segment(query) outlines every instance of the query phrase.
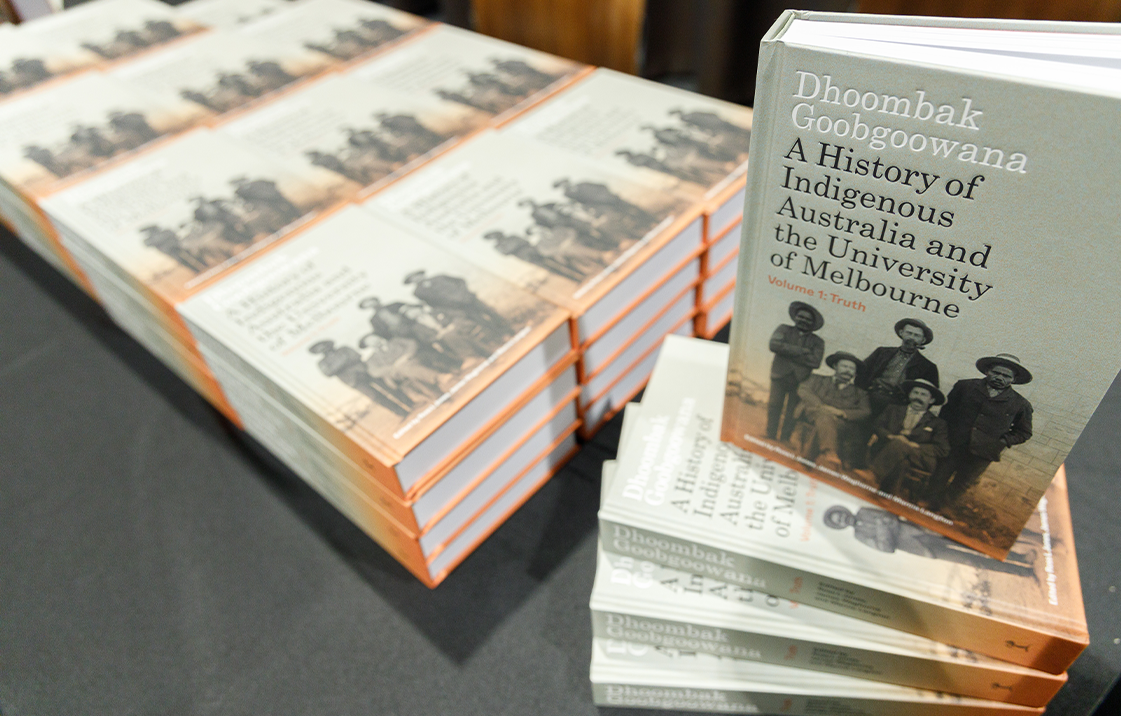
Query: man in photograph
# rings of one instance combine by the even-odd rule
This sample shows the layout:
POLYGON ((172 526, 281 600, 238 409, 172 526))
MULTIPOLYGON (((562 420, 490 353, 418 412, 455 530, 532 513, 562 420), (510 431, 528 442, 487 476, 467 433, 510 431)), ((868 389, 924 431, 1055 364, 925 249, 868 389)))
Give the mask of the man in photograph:
POLYGON ((769 349, 774 355, 770 376, 770 393, 768 403, 766 437, 773 440, 778 439, 788 442, 795 426, 794 413, 798 403, 798 387, 821 363, 824 353, 824 341, 814 333, 824 325, 824 318, 812 305, 799 301, 793 301, 787 311, 794 325, 779 325, 770 338, 769 349))
POLYGON ((907 398, 907 405, 889 405, 874 422, 873 434, 869 446, 869 466, 876 478, 879 489, 914 501, 923 490, 912 491, 900 484, 908 477, 929 478, 939 460, 950 452, 947 423, 930 411, 931 407, 943 404, 946 400, 935 384, 923 379, 903 382, 901 387, 907 398))
POLYGON ((921 379, 939 387, 939 373, 936 365, 920 353, 934 339, 933 331, 919 319, 905 318, 895 323, 894 330, 900 341, 900 346, 879 346, 864 361, 863 368, 857 378, 857 385, 868 392, 873 421, 888 405, 905 403, 907 398, 902 389, 903 382, 921 379))
POLYGON ((797 392, 800 402, 799 409, 803 420, 811 424, 812 429, 803 446, 803 456, 814 460, 820 465, 834 469, 842 468, 852 463, 856 454, 864 448, 859 441, 859 426, 870 414, 867 392, 855 385, 854 380, 862 362, 849 352, 835 352, 824 361, 835 373, 831 376, 812 374, 800 385, 797 392))
POLYGON ((940 463, 931 480, 930 507, 936 510, 953 503, 975 484, 992 462, 999 461, 1001 453, 1006 449, 1025 442, 1032 437, 1032 405, 1010 386, 1030 383, 1033 375, 1010 353, 980 358, 975 365, 984 378, 959 380, 951 390, 939 415, 949 426, 950 455, 940 463))

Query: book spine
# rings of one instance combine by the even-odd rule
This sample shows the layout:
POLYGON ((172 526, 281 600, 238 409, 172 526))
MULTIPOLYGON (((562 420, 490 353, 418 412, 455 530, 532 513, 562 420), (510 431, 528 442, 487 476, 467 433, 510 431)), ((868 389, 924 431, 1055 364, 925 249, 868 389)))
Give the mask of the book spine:
POLYGON ((824 672, 1028 706, 1044 706, 1065 682, 1064 678, 1041 674, 1033 676, 983 664, 960 663, 857 648, 842 645, 756 633, 698 623, 658 618, 640 614, 641 608, 625 613, 598 609, 592 606, 593 636, 605 640, 620 640, 655 647, 671 648, 824 672))
POLYGON ((1041 714, 1043 709, 999 704, 956 703, 951 698, 946 701, 860 698, 845 696, 810 696, 794 693, 769 693, 707 688, 696 688, 631 684, 622 679, 608 682, 593 682, 593 697, 596 705, 603 706, 754 714, 765 713, 780 713, 792 716, 848 716, 855 713, 864 716, 897 716, 902 713, 911 716, 1007 716, 1023 714, 1041 714))
POLYGON ((684 538, 612 521, 600 517, 600 533, 604 548, 614 553, 646 560, 675 569, 697 572, 716 579, 921 636, 1016 664, 1056 674, 1065 671, 1085 645, 1063 637, 997 621, 985 616, 894 594, 828 577, 747 555, 729 552, 684 538))

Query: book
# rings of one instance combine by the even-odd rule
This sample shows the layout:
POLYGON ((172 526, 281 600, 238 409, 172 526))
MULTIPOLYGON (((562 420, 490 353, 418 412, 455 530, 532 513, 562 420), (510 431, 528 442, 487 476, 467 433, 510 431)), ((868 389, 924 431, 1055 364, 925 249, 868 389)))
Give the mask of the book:
POLYGON ((80 5, 36 20, 20 27, 20 33, 36 40, 48 42, 66 52, 85 51, 97 56, 99 66, 126 60, 169 46, 195 34, 206 32, 206 26, 176 12, 174 8, 156 0, 100 0, 80 5))
POLYGON ((531 110, 509 124, 508 131, 600 161, 621 173, 638 172, 669 180, 666 190, 705 204, 706 240, 733 224, 743 206, 743 186, 751 135, 752 111, 747 108, 599 67, 556 98, 531 110))
POLYGON ((303 0, 287 5, 278 11, 241 26, 237 31, 240 36, 254 37, 264 42, 299 66, 338 66, 385 50, 430 24, 424 19, 381 4, 354 0, 303 0))
POLYGON ((593 638, 590 674, 595 704, 605 706, 738 713, 776 713, 810 716, 825 714, 859 714, 871 716, 919 715, 928 716, 993 716, 1043 713, 1043 709, 958 696, 837 675, 723 657, 681 649, 661 649, 645 645, 593 638))
POLYGON ((486 115, 492 125, 498 125, 559 91, 591 69, 586 65, 447 25, 437 24, 394 47, 393 52, 354 64, 345 72, 370 84, 412 94, 423 95, 461 105, 486 115))
POLYGON ((1095 191, 1103 168, 1121 160, 1106 117, 1117 111, 1119 70, 1100 64, 1118 53, 1114 26, 786 13, 778 20, 761 44, 752 162, 749 171, 723 438, 875 503, 880 507, 1000 559, 1008 555, 1064 459, 1121 367, 1121 334, 1101 330, 1099 316, 1110 311, 1120 249, 1109 237, 1116 221, 1109 201, 1095 191))
POLYGON ((643 397, 642 410, 626 444, 621 447, 618 474, 600 511, 601 538, 608 551, 681 569, 698 571, 723 581, 867 621, 1049 673, 1063 673, 1088 642, 1064 480, 1060 474, 1038 506, 1007 560, 1001 562, 792 469, 719 441, 728 348, 720 344, 669 337, 643 397))
POLYGON ((44 38, 29 30, 38 24, 33 24, 17 26, 0 25, 0 103, 9 98, 75 73, 98 65, 102 60, 91 51, 80 46, 74 46, 44 38))
MULTIPOLYGON (((1055 675, 1010 664, 921 637, 768 594, 694 571, 670 568, 648 561, 611 553, 600 546, 595 580, 590 601, 594 637, 663 649, 676 649, 838 674, 877 681, 1035 707, 1045 706, 1067 680, 1066 673, 1055 675)), ((613 480, 616 464, 607 460, 602 471, 605 491, 613 480)), ((624 420, 636 421, 640 408, 631 403, 624 420)))
POLYGON ((312 225, 239 270, 220 279, 177 306, 204 356, 219 359, 324 437, 373 479, 400 498, 415 496, 509 417, 507 408, 551 370, 562 371, 574 361, 565 312, 352 205, 312 225))
POLYGON ((333 172, 352 184, 352 194, 361 199, 458 144, 460 140, 485 126, 490 118, 477 110, 426 94, 407 92, 362 82, 350 74, 332 74, 219 125, 219 132, 233 136, 265 153, 284 157, 333 172))

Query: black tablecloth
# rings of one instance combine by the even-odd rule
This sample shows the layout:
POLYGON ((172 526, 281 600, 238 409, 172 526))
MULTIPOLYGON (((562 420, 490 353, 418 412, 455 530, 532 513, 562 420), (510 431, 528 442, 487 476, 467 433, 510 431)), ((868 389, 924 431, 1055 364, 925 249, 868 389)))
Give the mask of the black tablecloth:
MULTIPOLYGON (((587 675, 591 637, 587 602, 593 578, 600 462, 614 454, 619 424, 611 425, 436 589, 430 592, 303 483, 218 416, 205 402, 111 323, 95 304, 0 228, 0 710, 5 716, 99 714, 519 714, 594 714, 587 675)), ((1121 562, 1118 476, 1121 471, 1121 390, 1116 385, 1068 460, 1078 553, 1093 641, 1048 713, 1089 714, 1121 669, 1118 580, 1121 562)))

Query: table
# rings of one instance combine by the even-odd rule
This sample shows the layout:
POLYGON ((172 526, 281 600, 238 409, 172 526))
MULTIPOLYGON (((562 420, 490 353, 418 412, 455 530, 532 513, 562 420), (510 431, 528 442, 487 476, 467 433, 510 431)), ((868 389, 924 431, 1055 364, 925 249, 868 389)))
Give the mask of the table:
MULTIPOLYGON (((429 591, 296 477, 218 416, 207 404, 113 324, 95 303, 0 228, 0 638, 0 711, 6 716, 96 714, 446 714, 525 715, 638 714, 592 706, 587 673, 591 637, 587 602, 593 580, 600 462, 613 456, 620 426, 615 421, 434 591, 429 591)), ((1068 460, 1078 553, 1093 643, 1071 670, 1071 679, 1047 713, 1089 714, 1121 670, 1118 581, 1121 573, 1121 493, 1115 485, 1121 470, 1121 386, 1115 385, 1068 460)))

